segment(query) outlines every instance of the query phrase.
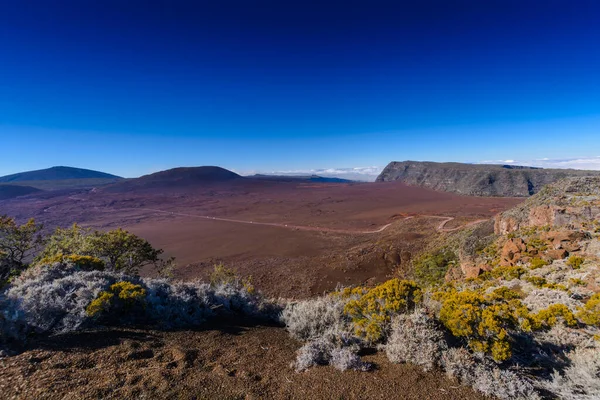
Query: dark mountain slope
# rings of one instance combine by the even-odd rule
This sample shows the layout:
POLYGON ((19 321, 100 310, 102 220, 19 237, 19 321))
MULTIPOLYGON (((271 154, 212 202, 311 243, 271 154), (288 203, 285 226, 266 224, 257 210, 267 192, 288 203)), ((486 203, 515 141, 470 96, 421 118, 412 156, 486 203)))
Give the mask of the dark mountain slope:
POLYGON ((0 184, 0 200, 4 200, 27 195, 39 192, 42 192, 39 189, 32 187, 27 186, 15 185, 0 184))

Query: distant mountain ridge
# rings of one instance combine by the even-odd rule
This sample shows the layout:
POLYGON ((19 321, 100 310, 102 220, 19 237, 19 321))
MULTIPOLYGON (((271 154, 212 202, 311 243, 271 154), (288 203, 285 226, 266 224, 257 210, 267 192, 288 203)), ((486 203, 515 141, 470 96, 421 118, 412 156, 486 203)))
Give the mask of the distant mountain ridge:
POLYGON ((118 176, 102 172, 79 168, 61 166, 57 166, 45 169, 23 172, 0 177, 0 182, 12 182, 35 181, 61 180, 82 179, 124 179, 118 176))
POLYGON ((376 182, 399 181, 409 185, 425 187, 435 190, 450 192, 466 195, 485 196, 520 197, 526 197, 535 194, 543 187, 564 178, 582 176, 600 176, 600 171, 596 171, 565 169, 546 169, 522 166, 477 164, 447 163, 405 161, 389 163, 377 178, 376 182))

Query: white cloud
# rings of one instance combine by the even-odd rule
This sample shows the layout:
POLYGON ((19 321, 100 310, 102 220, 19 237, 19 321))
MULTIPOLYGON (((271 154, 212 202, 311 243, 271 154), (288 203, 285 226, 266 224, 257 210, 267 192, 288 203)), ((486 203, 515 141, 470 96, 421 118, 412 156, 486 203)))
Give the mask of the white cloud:
POLYGON ((314 175, 325 177, 333 177, 361 181, 374 181, 381 171, 382 171, 383 167, 373 166, 367 167, 332 168, 312 169, 281 170, 265 171, 246 171, 240 174, 245 175, 261 174, 276 175, 289 175, 293 176, 314 175))
POLYGON ((538 167, 547 168, 570 169, 595 170, 600 170, 600 156, 594 156, 590 157, 569 158, 561 159, 555 159, 545 158, 530 160, 487 160, 479 162, 481 164, 508 164, 508 163, 517 165, 538 167))

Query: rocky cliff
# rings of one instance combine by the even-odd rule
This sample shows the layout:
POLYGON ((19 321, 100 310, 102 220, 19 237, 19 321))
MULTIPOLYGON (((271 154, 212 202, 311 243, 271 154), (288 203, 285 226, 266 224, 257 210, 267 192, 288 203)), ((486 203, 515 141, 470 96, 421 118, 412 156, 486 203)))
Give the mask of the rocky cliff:
POLYGON ((582 229, 587 228, 600 231, 600 176, 592 177, 576 177, 568 178, 547 186, 522 204, 496 216, 495 221, 495 232, 499 234, 505 234, 531 227, 539 227, 546 226, 570 229, 582 229))
POLYGON ((392 181, 400 181, 409 185, 426 187, 431 189, 467 195, 488 196, 524 197, 535 194, 544 186, 564 178, 576 176, 600 176, 600 171, 593 171, 558 169, 548 169, 503 165, 492 165, 404 161, 389 163, 377 178, 377 182, 392 181))

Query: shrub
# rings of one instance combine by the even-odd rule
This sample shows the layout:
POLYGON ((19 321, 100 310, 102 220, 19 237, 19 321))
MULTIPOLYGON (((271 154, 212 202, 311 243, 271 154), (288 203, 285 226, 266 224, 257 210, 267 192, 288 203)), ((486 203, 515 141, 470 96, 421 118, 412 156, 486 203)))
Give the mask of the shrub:
POLYGON ((57 254, 52 256, 47 256, 41 259, 36 263, 39 265, 53 265, 57 263, 69 263, 74 265, 80 269, 86 271, 96 270, 100 271, 105 269, 105 265, 103 261, 96 257, 91 256, 74 254, 66 255, 61 254, 57 254))
POLYGON ((542 288, 547 283, 546 279, 538 276, 528 276, 523 279, 536 287, 538 288, 542 288))
POLYGON ((584 263, 584 259, 582 257, 573 255, 574 256, 570 256, 566 263, 566 264, 570 266, 574 269, 579 269, 582 265, 584 263))
POLYGON ((527 273, 526 269, 520 266, 499 266, 490 271, 491 272, 486 272, 479 277, 483 280, 494 278, 499 278, 508 281, 521 278, 521 276, 527 273))
POLYGON ((426 371, 433 369, 439 364, 439 358, 443 350, 447 350, 447 345, 443 333, 432 319, 428 315, 421 311, 415 311, 415 313, 396 316, 393 320, 391 334, 385 347, 386 355, 391 362, 398 363, 410 363, 421 366, 426 371))
POLYGON ((0 339, 25 340, 31 332, 41 334, 73 331, 85 327, 93 327, 99 322, 110 324, 135 323, 147 327, 178 328, 197 326, 204 322, 206 318, 221 315, 238 315, 273 320, 279 316, 280 308, 275 304, 264 301, 260 295, 250 293, 241 285, 223 285, 213 286, 199 282, 176 283, 161 279, 143 279, 107 271, 82 271, 72 264, 56 264, 52 266, 37 266, 35 274, 26 274, 18 278, 0 298, 0 339))
POLYGON ((92 244, 90 239, 93 233, 91 229, 87 228, 83 228, 74 223, 70 228, 56 228, 52 235, 48 236, 45 240, 45 245, 42 251, 36 256, 36 264, 45 264, 49 262, 56 261, 54 257, 61 257, 69 254, 92 255, 93 251, 92 244))
POLYGON ((392 314, 405 313, 414 309, 415 305, 421 301, 422 296, 422 292, 415 282, 405 280, 393 279, 364 292, 358 299, 348 301, 344 308, 345 314, 349 316, 354 324, 355 328, 356 334, 372 342, 378 341, 385 337, 389 328, 392 314))
POLYGON ((468 344, 474 351, 491 354, 495 361, 504 361, 511 357, 512 353, 509 332, 518 328, 522 325, 528 326, 528 309, 518 300, 519 294, 505 287, 501 287, 488 294, 473 290, 442 292, 438 293, 443 302, 440 312, 440 320, 450 331, 456 337, 466 339, 468 344))
POLYGON ((566 400, 590 400, 600 398, 600 352, 598 348, 589 348, 587 349, 577 349, 569 354, 570 366, 563 370, 562 374, 556 371, 552 375, 551 381, 542 382, 541 386, 555 394, 558 398, 566 400))
POLYGON ((514 372, 501 369, 485 358, 476 358, 467 350, 463 348, 452 348, 442 353, 441 360, 444 369, 449 377, 457 380, 462 384, 473 387, 476 390, 488 396, 494 396, 501 399, 513 400, 514 399, 539 399, 534 387, 531 383, 514 372))
POLYGON ((416 281, 420 284, 426 286, 436 285, 443 282, 446 274, 450 266, 455 264, 458 261, 455 253, 449 250, 445 250, 432 254, 425 254, 413 261, 413 271, 416 281))
POLYGON ((231 284, 236 282, 237 278, 235 271, 226 267, 225 265, 221 263, 214 266, 214 269, 210 276, 210 283, 214 285, 223 284, 231 284))
POLYGON ((300 372, 317 365, 328 365, 331 358, 331 353, 335 348, 334 344, 326 338, 319 338, 310 341, 305 344, 298 350, 295 366, 296 371, 300 372))
POLYGON ((538 313, 531 316, 531 320, 533 323, 533 328, 535 329, 550 328, 556 325, 560 321, 571 327, 577 326, 577 321, 572 311, 564 304, 552 304, 546 309, 540 310, 538 313))
POLYGON ((344 307, 346 302, 340 296, 327 296, 319 298, 287 303, 282 312, 281 319, 289 332, 294 338, 301 340, 309 340, 321 337, 330 332, 341 332, 349 330, 348 326, 349 324, 344 314, 344 307))
POLYGON ((137 274, 140 268, 146 265, 154 265, 159 261, 159 257, 163 252, 163 250, 153 248, 151 244, 145 240, 133 234, 119 228, 119 229, 106 232, 95 232, 90 238, 94 256, 105 260, 107 268, 116 271, 122 271, 129 274, 137 274))
POLYGON ((331 351, 331 358, 329 362, 333 367, 341 371, 350 370, 367 371, 371 369, 372 365, 368 363, 362 361, 359 355, 354 351, 348 348, 336 348, 331 351))
POLYGON ((372 368, 370 364, 362 362, 357 353, 358 348, 355 346, 348 346, 348 343, 339 343, 334 335, 325 335, 325 336, 315 339, 309 341, 298 350, 296 361, 294 365, 297 372, 301 372, 311 367, 319 365, 331 365, 340 370, 354 369, 355 370, 366 371, 372 368))
POLYGON ((539 257, 535 257, 531 259, 530 264, 530 268, 534 270, 537 269, 541 268, 550 264, 550 263, 546 261, 539 257))
POLYGON ((59 264, 51 266, 40 266, 34 278, 29 279, 25 277, 17 279, 6 292, 7 306, 2 310, 5 318, 8 334, 16 339, 24 340, 29 333, 51 333, 72 331, 79 328, 87 322, 87 315, 85 310, 89 303, 97 297, 100 292, 107 289, 112 284, 119 280, 120 276, 112 273, 96 271, 88 272, 78 271, 73 265, 59 264))
POLYGON ((42 225, 37 225, 33 219, 22 225, 18 225, 14 219, 4 215, 0 215, 0 287, 7 283, 10 278, 16 276, 28 267, 27 261, 34 253, 41 244, 42 239, 39 233, 42 229, 42 225))
POLYGON ((570 296, 568 292, 544 287, 542 288, 533 290, 522 300, 523 302, 531 312, 536 313, 555 304, 563 304, 567 306, 570 311, 574 312, 583 304, 579 301, 570 296))
POLYGON ((600 326, 600 293, 596 293, 591 297, 579 311, 577 314, 577 318, 581 320, 584 323, 588 325, 600 326))
POLYGON ((128 281, 120 281, 111 285, 109 290, 100 292, 97 298, 92 301, 86 308, 86 312, 88 316, 96 318, 108 317, 112 319, 118 318, 122 314, 130 313, 135 306, 142 303, 146 294, 146 290, 141 286, 128 281))
POLYGON ((103 232, 82 228, 75 224, 70 228, 57 228, 53 234, 46 239, 46 245, 37 258, 38 264, 54 260, 54 258, 64 255, 76 254, 84 256, 90 256, 102 260, 107 268, 114 271, 120 271, 130 274, 137 274, 139 269, 147 265, 153 265, 161 270, 170 263, 162 260, 158 257, 163 253, 162 249, 154 249, 149 242, 127 231, 120 229, 103 232))

